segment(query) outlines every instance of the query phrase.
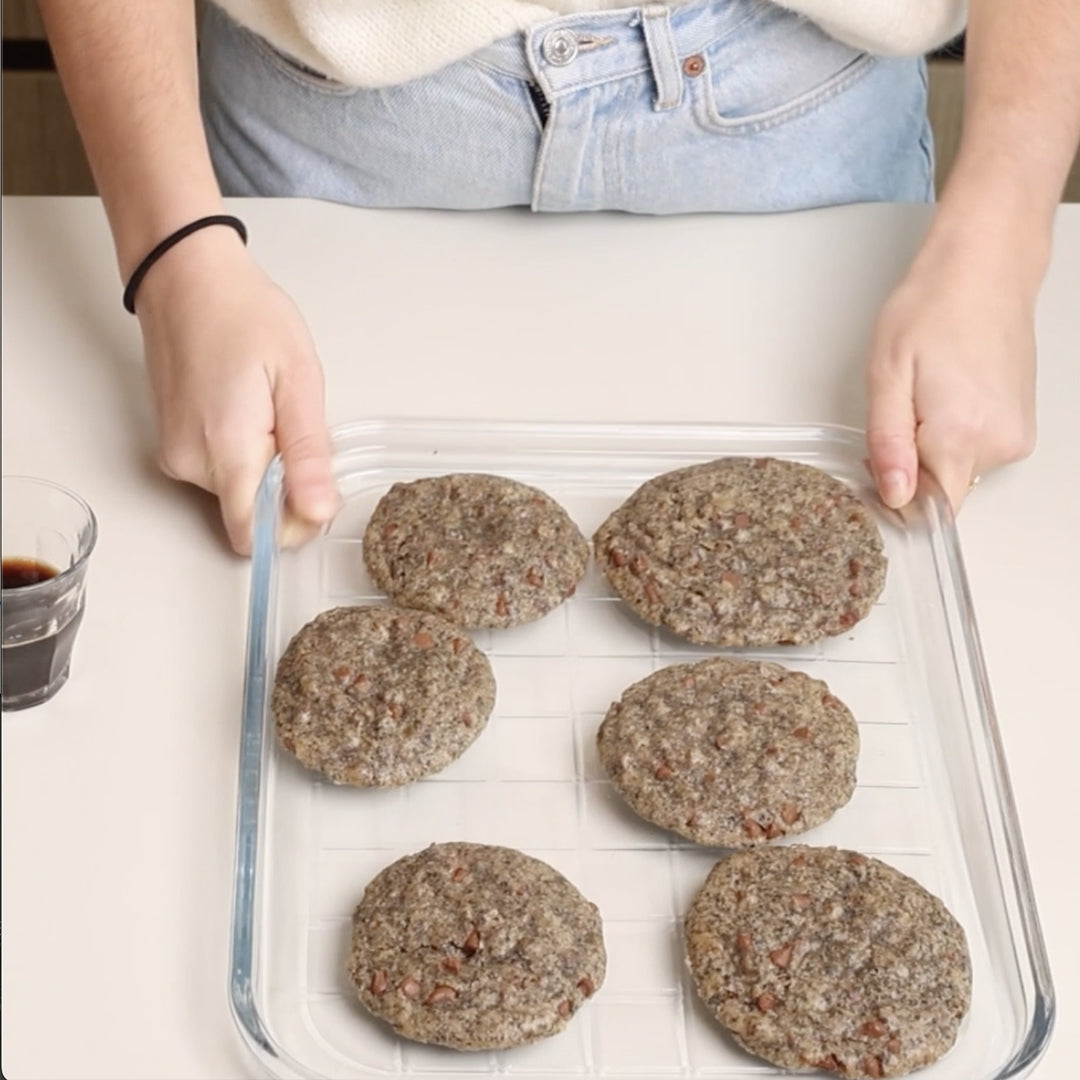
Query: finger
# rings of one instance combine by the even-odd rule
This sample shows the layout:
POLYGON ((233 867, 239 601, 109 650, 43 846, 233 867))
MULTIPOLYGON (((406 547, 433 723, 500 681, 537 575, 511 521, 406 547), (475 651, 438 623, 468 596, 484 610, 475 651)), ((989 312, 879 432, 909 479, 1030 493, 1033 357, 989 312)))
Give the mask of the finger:
POLYGON ((867 438, 871 469, 881 497, 887 506, 897 510, 907 504, 914 495, 919 460, 916 444, 916 420, 913 397, 914 389, 910 367, 884 366, 874 365, 869 381, 869 402, 867 428, 867 438))
POLYGON ((309 521, 298 517, 286 509, 279 540, 282 547, 290 548, 301 547, 311 539, 319 532, 320 526, 309 521))
POLYGON ((284 468, 287 503, 291 516, 302 522, 318 525, 328 521, 340 508, 341 500, 334 483, 331 463, 332 447, 325 420, 322 379, 318 367, 314 366, 300 374, 294 374, 275 389, 275 433, 284 468))
POLYGON ((231 545, 239 554, 247 555, 251 553, 255 495, 274 452, 272 440, 267 439, 246 448, 244 454, 212 465, 209 470, 210 487, 219 497, 223 522, 231 545))
POLYGON ((977 462, 973 441, 958 437, 956 425, 929 421, 919 427, 918 438, 919 457, 924 467, 934 476, 955 512, 959 510, 977 475, 977 462))

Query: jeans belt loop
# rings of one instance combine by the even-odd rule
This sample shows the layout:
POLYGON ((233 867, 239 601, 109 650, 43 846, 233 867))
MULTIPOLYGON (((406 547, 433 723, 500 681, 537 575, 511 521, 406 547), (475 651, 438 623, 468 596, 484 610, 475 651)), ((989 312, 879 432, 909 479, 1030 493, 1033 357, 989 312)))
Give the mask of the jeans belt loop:
POLYGON ((670 11, 666 4, 653 3, 645 5, 641 10, 643 32, 657 92, 653 109, 660 111, 675 108, 681 103, 683 85, 676 46, 670 19, 670 11))

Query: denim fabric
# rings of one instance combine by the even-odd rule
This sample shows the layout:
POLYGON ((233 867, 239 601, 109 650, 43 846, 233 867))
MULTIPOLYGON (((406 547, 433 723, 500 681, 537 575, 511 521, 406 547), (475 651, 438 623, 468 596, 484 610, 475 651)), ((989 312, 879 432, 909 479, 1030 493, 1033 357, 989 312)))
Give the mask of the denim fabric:
POLYGON ((415 81, 378 90, 347 87, 306 69, 207 4, 200 56, 203 113, 215 167, 227 195, 307 196, 369 207, 487 208, 521 204, 542 211, 622 210, 641 213, 781 211, 860 201, 927 201, 933 198, 933 149, 926 113, 926 69, 922 59, 876 57, 840 44, 806 21, 764 0, 696 0, 670 9, 661 4, 554 18, 415 81))

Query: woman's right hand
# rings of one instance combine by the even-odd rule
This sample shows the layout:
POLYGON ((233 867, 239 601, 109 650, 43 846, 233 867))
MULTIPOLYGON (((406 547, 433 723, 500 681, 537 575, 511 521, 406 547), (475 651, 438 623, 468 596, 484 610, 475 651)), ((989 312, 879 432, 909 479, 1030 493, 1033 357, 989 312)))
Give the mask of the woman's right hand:
MULTIPOLYGON (((166 252, 150 269, 135 296, 158 419, 161 465, 166 473, 216 493, 230 541, 237 552, 250 552, 254 496, 265 468, 277 450, 284 456, 287 512, 285 542, 297 542, 334 514, 340 502, 332 481, 320 365, 305 324, 292 302, 265 276, 232 229, 215 227, 199 230, 166 252)), ((199 107, 195 10, 190 0, 38 0, 48 37, 112 229, 121 280, 127 281, 141 258, 161 240, 186 223, 225 210, 211 162, 199 107)))
POLYGON ((263 272, 231 229, 207 228, 186 238, 153 265, 135 296, 158 422, 160 466, 167 475, 202 487, 217 495, 229 541, 238 553, 250 554, 255 493, 270 459, 279 451, 284 462, 286 502, 285 544, 300 543, 334 515, 341 503, 331 475, 331 447, 325 420, 322 370, 309 332, 294 302, 263 272))

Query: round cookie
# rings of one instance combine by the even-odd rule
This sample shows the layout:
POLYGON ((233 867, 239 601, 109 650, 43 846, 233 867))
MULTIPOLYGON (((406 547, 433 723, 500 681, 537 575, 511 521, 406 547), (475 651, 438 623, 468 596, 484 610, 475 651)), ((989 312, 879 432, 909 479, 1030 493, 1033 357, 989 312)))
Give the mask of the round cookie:
POLYGON ((393 607, 341 607, 323 612, 294 635, 278 663, 271 703, 279 741, 307 767, 320 771, 337 783, 384 787, 404 784, 445 768, 473 742, 486 723, 494 704, 495 684, 488 660, 460 629, 437 615, 393 607))
POLYGON ((346 969, 365 1006, 406 1038, 466 1050, 507 1048, 526 1044, 561 1031, 578 1007, 603 984, 606 961, 599 911, 568 880, 544 862, 509 848, 467 843, 443 843, 402 858, 381 871, 368 886, 352 920, 352 942, 346 969))
POLYGON ((869 613, 884 584, 886 565, 881 534, 870 511, 848 487, 823 471, 805 464, 768 458, 725 458, 659 475, 643 485, 602 524, 594 536, 595 556, 613 588, 641 618, 696 643, 735 646, 806 643, 844 632, 869 613))
POLYGON ((697 662, 667 666, 629 687, 609 710, 597 733, 600 760, 617 789, 639 816, 699 843, 736 848, 755 844, 820 825, 851 798, 855 785, 860 736, 853 715, 822 681, 774 663, 716 657, 697 662))
POLYGON ((685 924, 687 960, 703 1002, 746 1050, 776 1065, 792 1069, 818 1068, 841 1077, 878 1078, 899 1076, 932 1063, 950 1050, 971 1000, 971 972, 964 931, 942 902, 913 880, 881 861, 851 851, 795 845, 759 848, 734 854, 716 865, 692 903, 685 924))
POLYGON ((485 474, 454 474, 393 485, 376 505, 363 539, 364 561, 377 585, 402 605, 438 613, 467 628, 508 627, 539 619, 573 593, 586 569, 589 556, 588 542, 558 503, 538 489, 507 478, 485 474))

